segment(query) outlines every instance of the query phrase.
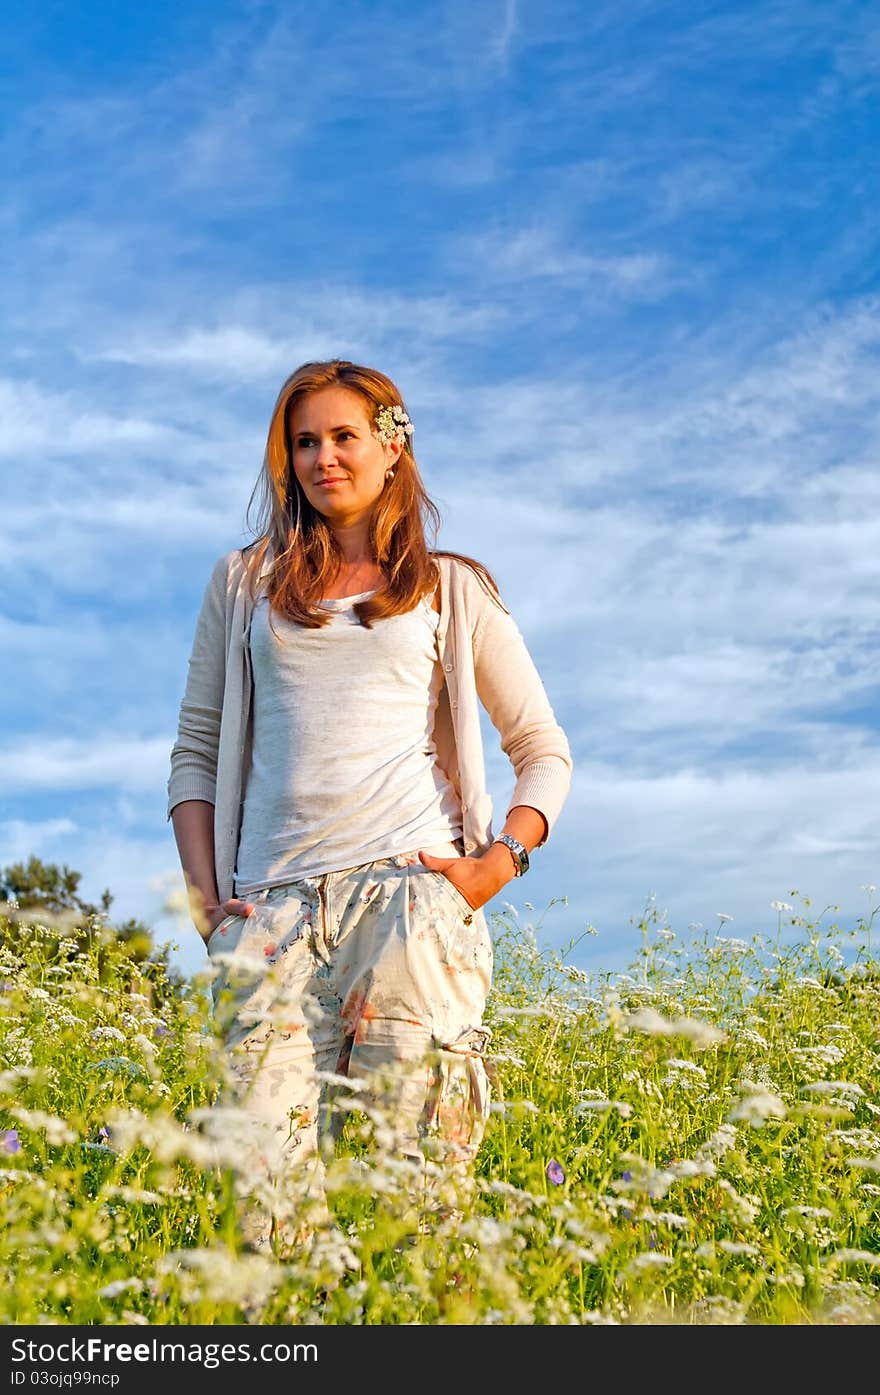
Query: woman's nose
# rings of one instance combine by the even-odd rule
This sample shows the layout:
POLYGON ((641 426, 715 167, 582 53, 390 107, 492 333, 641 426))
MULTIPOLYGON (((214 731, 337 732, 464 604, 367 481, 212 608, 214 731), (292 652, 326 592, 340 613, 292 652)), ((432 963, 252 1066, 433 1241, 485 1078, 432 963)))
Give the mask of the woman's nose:
POLYGON ((331 440, 323 440, 318 444, 317 460, 318 464, 323 465, 334 463, 336 459, 336 448, 335 443, 331 440))

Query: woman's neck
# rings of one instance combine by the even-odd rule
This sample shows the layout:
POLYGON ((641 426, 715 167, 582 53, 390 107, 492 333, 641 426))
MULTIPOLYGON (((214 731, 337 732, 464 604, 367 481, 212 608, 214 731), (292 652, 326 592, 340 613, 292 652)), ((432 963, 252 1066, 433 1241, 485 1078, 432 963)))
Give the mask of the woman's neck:
POLYGON ((342 557, 344 566, 352 567, 366 565, 373 562, 368 521, 360 519, 349 526, 331 526, 334 538, 342 557))
POLYGON ((324 588, 324 599, 337 599, 378 589, 383 583, 384 579, 382 571, 375 561, 367 545, 367 539, 363 538, 361 547, 352 546, 353 539, 346 539, 348 546, 342 545, 342 540, 337 533, 337 540, 341 543, 342 559, 332 583, 324 588))

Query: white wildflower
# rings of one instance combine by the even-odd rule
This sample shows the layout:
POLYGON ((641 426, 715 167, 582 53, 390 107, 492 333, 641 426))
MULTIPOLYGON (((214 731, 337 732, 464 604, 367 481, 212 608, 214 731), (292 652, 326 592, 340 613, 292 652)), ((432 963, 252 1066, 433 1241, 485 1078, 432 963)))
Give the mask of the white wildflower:
POLYGON ((673 1161, 668 1165, 670 1170, 676 1178, 714 1177, 717 1170, 713 1161, 703 1158, 687 1159, 673 1161))
POLYGON ((698 1161, 704 1161, 711 1158, 723 1156, 730 1149, 736 1145, 736 1128, 730 1124, 723 1124, 698 1148, 695 1155, 698 1161))
POLYGON ((165 1198, 156 1192, 124 1185, 106 1187, 103 1195, 111 1199, 116 1199, 133 1204, 164 1204, 165 1198))
POLYGON ((837 1138, 846 1145, 857 1148, 860 1152, 880 1151, 880 1139, 877 1134, 869 1129, 856 1129, 835 1129, 831 1131, 831 1136, 837 1138))
POLYGON ((257 1254, 235 1257, 220 1247, 178 1250, 161 1256, 157 1264, 157 1271, 179 1283, 183 1302, 235 1303, 245 1301, 251 1306, 265 1302, 284 1279, 284 1269, 268 1258, 257 1254))
POLYGON ((666 1060, 665 1065, 667 1069, 675 1069, 684 1072, 689 1072, 703 1079, 707 1078, 705 1069, 694 1062, 684 1059, 671 1057, 666 1060))
POLYGON ((13 1118, 29 1129, 45 1131, 48 1144, 58 1146, 75 1142, 78 1137, 65 1120, 45 1112, 17 1107, 9 1111, 13 1118))
POLYGON ((654 1168, 638 1155, 622 1154, 622 1160, 626 1165, 625 1175, 611 1183, 613 1191, 625 1194, 644 1194, 655 1200, 664 1197, 672 1185, 678 1180, 702 1176, 714 1178, 717 1170, 714 1163, 708 1160, 675 1160, 660 1168, 654 1168))
POLYGON ((541 1018, 554 1015, 548 1008, 547 1004, 530 1005, 513 1008, 513 1006, 500 1008, 496 1011, 496 1018, 500 1021, 515 1018, 541 1018))
POLYGON ((832 1095, 837 1094, 856 1097, 863 1097, 865 1092, 858 1084, 842 1081, 822 1081, 813 1082, 800 1087, 802 1092, 806 1092, 832 1095))
POLYGON ((708 1295, 695 1301, 688 1310, 688 1320, 690 1324, 705 1325, 745 1325, 748 1321, 748 1310, 746 1305, 722 1295, 708 1295))
POLYGON ((787 1111, 784 1102, 776 1095, 768 1091, 756 1091, 741 1098, 725 1117, 728 1122, 741 1120, 756 1128, 762 1126, 768 1118, 785 1118, 787 1111))
POLYGON ((768 1042, 761 1034, 754 1030, 749 1028, 740 1028, 737 1032, 737 1036, 739 1041, 765 1049, 768 1049, 768 1042))
MULTIPOLYGON (((253 979, 264 977, 271 972, 273 966, 265 955, 260 955, 238 949, 234 951, 216 951, 211 955, 210 970, 216 971, 221 967, 228 968, 230 981, 236 985, 244 985, 253 979)), ((211 977, 207 968, 204 972, 206 977, 211 977)))
POLYGON ((663 1268, 674 1264, 673 1257, 654 1251, 646 1251, 636 1255, 626 1265, 624 1271, 628 1276, 636 1276, 646 1271, 663 1268))
POLYGON ((677 1213, 667 1211, 657 1212, 648 1207, 639 1212, 637 1219, 654 1224, 666 1225, 674 1229, 682 1230, 690 1228, 691 1220, 677 1213))
POLYGON ((741 1223, 745 1225, 752 1225, 761 1211, 761 1202, 756 1196, 740 1194, 732 1183, 724 1178, 719 1178, 718 1185, 724 1196, 725 1205, 733 1212, 741 1223))
POLYGON ((692 1041, 696 1047, 703 1048, 726 1041, 726 1034, 710 1024, 687 1016, 679 1016, 673 1019, 666 1018, 654 1009, 646 1006, 622 1017, 620 1025, 623 1030, 639 1030, 649 1035, 681 1037, 692 1041))
POLYGON ((91 1040, 96 1042, 109 1041, 113 1041, 121 1043, 125 1042, 125 1036, 123 1032, 117 1028, 110 1026, 99 1026, 92 1030, 90 1036, 91 1040))
POLYGON ((573 1113, 577 1115, 592 1112, 616 1112, 623 1118, 631 1118, 633 1111, 632 1106, 623 1101, 613 1101, 603 1097, 585 1098, 574 1106, 573 1113))
POLYGON ((7 1093, 14 1094, 19 1090, 21 1081, 27 1079, 31 1079, 36 1073, 36 1067, 24 1066, 19 1068, 0 1072, 0 1093, 7 1093))
POLYGON ((172 1162, 185 1157, 201 1167, 236 1163, 240 1155, 240 1147, 233 1141, 226 1150, 221 1149, 215 1140, 205 1139, 193 1131, 183 1128, 173 1118, 155 1113, 147 1116, 137 1109, 112 1111, 108 1114, 107 1123, 117 1151, 124 1154, 140 1145, 146 1147, 159 1162, 172 1162))
POLYGON ((142 1292, 145 1287, 144 1281, 136 1277, 113 1281, 98 1291, 98 1298, 113 1299, 127 1292, 142 1292))
POLYGON ((368 1089, 368 1085, 366 1081, 329 1071, 315 1071, 315 1078, 322 1083, 345 1088, 355 1093, 368 1089))
POLYGON ((501 1113, 505 1117, 515 1118, 525 1113, 536 1115, 540 1113, 539 1108, 531 1100, 522 1099, 518 1100, 496 1101, 499 1107, 495 1112, 501 1113))
POLYGON ((847 1165, 854 1168, 880 1173, 880 1153, 872 1157, 862 1156, 854 1156, 847 1159, 847 1165))
POLYGON ((744 1255, 756 1257, 760 1255, 760 1249, 753 1244, 746 1242, 737 1242, 723 1239, 718 1242, 718 1248, 728 1254, 738 1256, 744 1256, 744 1255))
POLYGON ((502 1197, 508 1200, 521 1203, 527 1207, 536 1206, 543 1208, 548 1204, 548 1198, 543 1195, 534 1193, 517 1187, 500 1179, 493 1179, 489 1182, 481 1178, 480 1187, 485 1193, 502 1197))
POLYGON ((406 446, 407 437, 413 433, 414 427, 408 415, 402 406, 396 404, 391 407, 386 406, 379 408, 374 418, 374 433, 385 445, 395 441, 406 446))
POLYGON ((765 1275, 766 1282, 779 1286, 790 1285, 801 1290, 805 1285, 805 1277, 801 1269, 796 1266, 789 1270, 783 1271, 777 1274, 769 1273, 765 1275))

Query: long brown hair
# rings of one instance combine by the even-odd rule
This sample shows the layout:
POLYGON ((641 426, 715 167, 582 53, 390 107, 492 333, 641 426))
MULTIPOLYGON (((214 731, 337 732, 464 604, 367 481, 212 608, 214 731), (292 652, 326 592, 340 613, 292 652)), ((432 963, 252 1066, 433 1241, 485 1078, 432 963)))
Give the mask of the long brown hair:
MULTIPOLYGON (((332 529, 304 495, 293 468, 290 420, 293 408, 308 394, 336 385, 356 392, 364 401, 370 421, 381 407, 406 406, 395 383, 380 371, 342 359, 305 362, 287 377, 278 394, 269 425, 263 464, 248 505, 248 522, 256 504, 255 542, 246 550, 252 594, 268 550, 272 553, 266 589, 272 610, 311 629, 328 624, 330 616, 317 604, 341 567, 342 556, 332 529)), ((439 573, 434 558, 439 555, 455 556, 473 569, 491 596, 501 604, 496 582, 482 564, 458 553, 440 553, 428 544, 428 533, 434 542, 440 525, 440 512, 423 486, 409 436, 373 512, 370 527, 370 544, 374 559, 383 572, 384 585, 354 608, 361 623, 368 627, 377 619, 409 611, 438 585, 439 573)))

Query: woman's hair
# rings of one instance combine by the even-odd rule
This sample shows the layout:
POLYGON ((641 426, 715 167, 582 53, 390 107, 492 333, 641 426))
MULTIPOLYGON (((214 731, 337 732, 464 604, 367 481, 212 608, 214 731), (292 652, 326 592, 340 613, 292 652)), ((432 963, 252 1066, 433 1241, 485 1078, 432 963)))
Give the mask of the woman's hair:
MULTIPOLYGON (((342 359, 305 362, 288 377, 278 393, 269 426, 263 465, 247 508, 248 522, 256 503, 255 540, 246 550, 252 593, 268 549, 272 551, 266 590, 273 611, 312 629, 323 626, 331 617, 317 605, 340 569, 342 555, 331 528, 309 502, 296 477, 293 465, 290 426, 292 410, 309 394, 331 387, 343 387, 360 395, 371 423, 381 407, 405 406, 394 381, 377 370, 342 359)), ((354 607, 361 623, 369 627, 374 620, 411 610, 422 597, 434 591, 440 576, 434 559, 438 554, 456 557, 471 567, 492 597, 501 603, 496 583, 485 566, 458 553, 439 553, 428 543, 427 534, 435 541, 441 514, 423 486, 409 437, 378 500, 371 520, 370 541, 373 557, 385 577, 385 585, 354 607)))

